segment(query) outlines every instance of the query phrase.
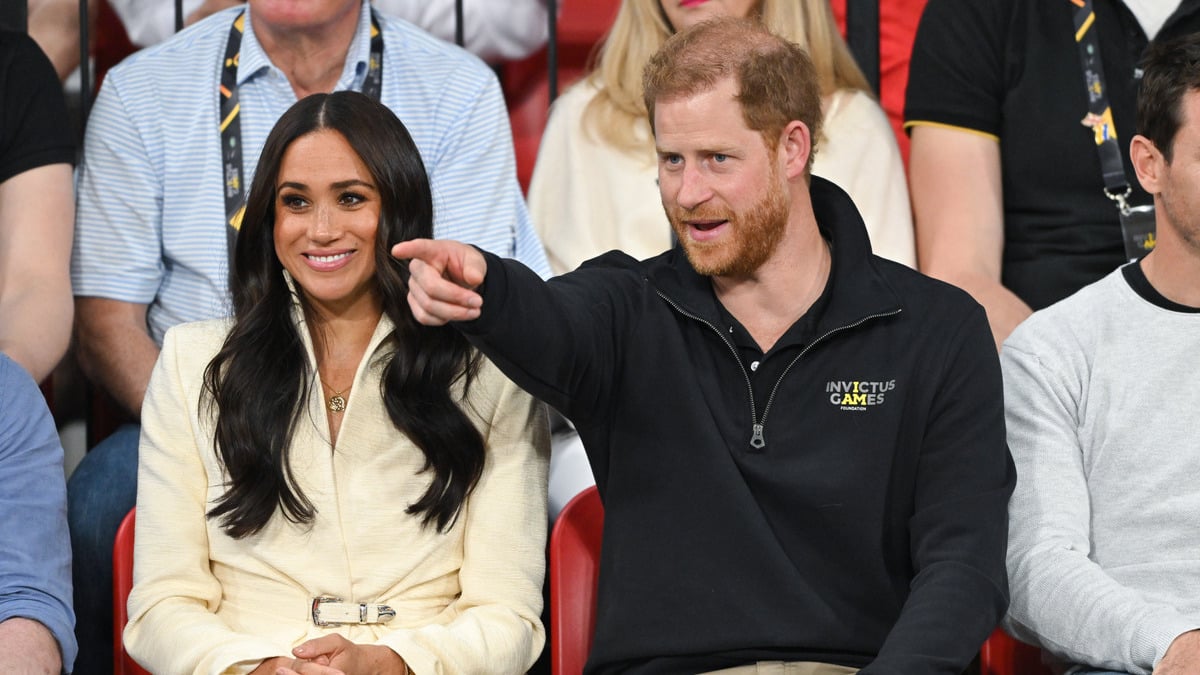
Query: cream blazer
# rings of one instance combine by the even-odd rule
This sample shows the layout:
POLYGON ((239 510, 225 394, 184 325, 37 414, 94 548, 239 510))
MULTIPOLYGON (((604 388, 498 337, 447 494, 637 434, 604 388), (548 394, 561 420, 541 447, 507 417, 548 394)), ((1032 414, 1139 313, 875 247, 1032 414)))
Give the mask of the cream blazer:
MULTIPOLYGON (((642 260, 669 249, 671 236, 657 184, 657 166, 648 123, 640 123, 634 133, 647 144, 644 156, 612 147, 582 126, 583 112, 598 90, 586 80, 575 85, 555 101, 541 143, 528 194, 528 208, 555 275, 575 269, 586 260, 616 248, 642 260)), ((843 90, 833 94, 826 109, 812 173, 835 183, 848 193, 864 218, 874 253, 914 268, 916 261, 912 215, 903 163, 891 128, 881 107, 864 92, 843 90)))
MULTIPOLYGON (((441 673, 524 673, 541 651, 545 635, 540 621, 546 528, 546 491, 549 439, 545 408, 506 379, 491 363, 485 361, 464 408, 486 440, 487 456, 481 479, 451 530, 441 534, 404 512, 429 486, 422 452, 390 424, 380 393, 382 342, 393 327, 385 316, 377 327, 354 380, 336 446, 331 448, 322 391, 315 386, 294 436, 291 463, 303 491, 318 510, 313 523, 297 526, 277 514, 261 532, 239 541, 229 537, 205 513, 223 492, 225 479, 213 445, 213 424, 199 408, 203 371, 222 343, 231 324, 228 319, 180 325, 168 331, 145 398, 139 464, 134 580, 124 641, 130 654, 150 671, 160 675, 247 673, 268 657, 287 656, 299 643, 335 630, 354 642, 384 644, 399 653, 417 675, 441 673), (316 627, 309 616, 314 596, 390 605, 398 615, 387 624, 316 627)), ((301 327, 313 372, 316 365, 307 329, 301 327)))

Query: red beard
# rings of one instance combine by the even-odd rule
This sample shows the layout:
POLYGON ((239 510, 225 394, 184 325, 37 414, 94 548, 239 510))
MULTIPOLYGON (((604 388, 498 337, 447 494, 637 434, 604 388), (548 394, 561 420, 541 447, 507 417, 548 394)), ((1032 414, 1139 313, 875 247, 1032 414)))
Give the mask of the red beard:
POLYGON ((743 213, 737 213, 726 207, 705 204, 690 210, 677 206, 664 206, 668 219, 692 266, 698 273, 706 276, 735 277, 749 276, 755 272, 771 257, 784 235, 788 217, 788 202, 784 190, 772 175, 768 181, 768 187, 761 199, 743 213), (716 241, 697 241, 691 238, 690 226, 685 221, 727 221, 729 230, 716 241))

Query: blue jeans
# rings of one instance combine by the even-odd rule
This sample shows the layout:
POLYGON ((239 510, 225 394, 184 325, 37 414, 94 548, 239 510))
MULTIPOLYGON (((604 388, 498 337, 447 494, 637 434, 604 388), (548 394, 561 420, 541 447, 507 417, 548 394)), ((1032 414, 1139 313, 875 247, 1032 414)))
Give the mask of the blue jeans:
POLYGON ((68 519, 73 556, 72 568, 76 629, 79 651, 73 671, 74 675, 109 674, 113 668, 112 552, 116 532, 122 520, 136 502, 137 461, 140 425, 126 424, 89 451, 72 474, 67 486, 68 498, 68 519))

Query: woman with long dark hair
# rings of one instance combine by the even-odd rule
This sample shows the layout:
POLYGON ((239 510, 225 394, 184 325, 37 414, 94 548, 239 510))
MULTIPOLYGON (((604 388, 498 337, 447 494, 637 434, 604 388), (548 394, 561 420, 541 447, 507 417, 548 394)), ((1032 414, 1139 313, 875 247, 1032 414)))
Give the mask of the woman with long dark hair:
POLYGON ((231 264, 232 319, 182 325, 168 332, 143 408, 134 579, 124 643, 134 658, 155 673, 524 673, 542 649, 541 603, 548 440, 544 410, 471 348, 455 330, 423 327, 414 320, 406 302, 406 270, 388 254, 396 242, 433 235, 430 186, 417 149, 401 122, 386 108, 354 91, 306 97, 284 114, 268 137, 249 194, 231 264))

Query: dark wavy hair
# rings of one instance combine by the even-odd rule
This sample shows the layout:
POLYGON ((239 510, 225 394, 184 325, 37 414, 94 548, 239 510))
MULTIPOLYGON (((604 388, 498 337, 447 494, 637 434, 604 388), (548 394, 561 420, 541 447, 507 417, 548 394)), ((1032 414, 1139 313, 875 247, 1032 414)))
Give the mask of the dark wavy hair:
POLYGON ((1200 35, 1193 33, 1162 41, 1156 40, 1150 44, 1139 65, 1144 70, 1137 101, 1136 119, 1138 132, 1154 143, 1169 165, 1173 160, 1173 142, 1184 121, 1183 99, 1186 93, 1200 89, 1200 35))
MULTIPOLYGON (((317 509, 300 489, 289 461, 291 441, 315 381, 301 336, 291 314, 295 300, 274 247, 276 188, 283 154, 296 139, 316 131, 333 130, 343 136, 369 170, 380 194, 381 208, 375 246, 376 284, 384 312, 396 326, 384 343, 390 347, 379 386, 392 424, 424 452, 426 472, 432 471, 431 485, 406 511, 443 531, 452 525, 482 472, 485 441, 451 394, 451 388, 461 377, 465 392, 478 368, 478 355, 455 329, 425 327, 415 320, 407 304, 407 268, 390 256, 390 248, 402 240, 432 237, 433 210, 429 180, 415 143, 400 120, 383 105, 355 91, 311 95, 294 104, 279 120, 266 140, 250 190, 234 252, 230 281, 234 324, 224 343, 205 371, 201 407, 215 419, 214 447, 227 475, 227 489, 208 512, 232 538, 242 538, 260 532, 278 510, 291 522, 311 523, 317 509)), ((297 300, 305 307, 304 293, 297 300)))

